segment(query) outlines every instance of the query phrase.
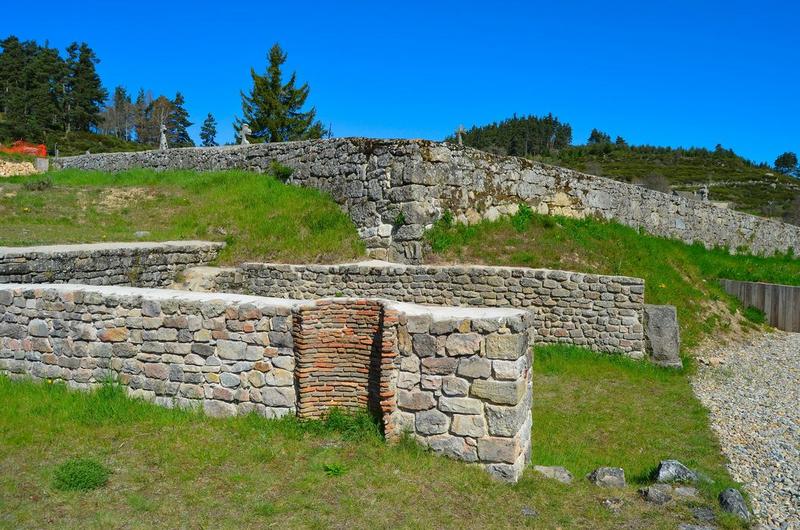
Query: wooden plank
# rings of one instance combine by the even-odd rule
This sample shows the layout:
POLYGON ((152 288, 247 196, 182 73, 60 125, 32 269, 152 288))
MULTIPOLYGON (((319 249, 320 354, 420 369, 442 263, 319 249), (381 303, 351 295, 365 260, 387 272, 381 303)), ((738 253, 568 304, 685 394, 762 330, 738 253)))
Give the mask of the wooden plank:
POLYGON ((779 329, 794 332, 800 332, 800 287, 756 282, 745 282, 733 280, 723 279, 721 283, 725 291, 740 300, 746 307, 753 306, 763 311, 769 324, 779 329))

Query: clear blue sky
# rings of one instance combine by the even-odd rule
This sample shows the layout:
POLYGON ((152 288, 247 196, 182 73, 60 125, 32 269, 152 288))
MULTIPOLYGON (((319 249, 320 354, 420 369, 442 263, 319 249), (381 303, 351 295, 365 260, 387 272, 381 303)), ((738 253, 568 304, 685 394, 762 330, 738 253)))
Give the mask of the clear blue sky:
POLYGON ((755 161, 770 161, 785 150, 800 151, 800 7, 794 1, 578 2, 379 2, 285 2, 255 1, 73 2, 41 0, 31 4, 13 2, 1 9, 0 37, 12 34, 63 48, 73 40, 88 42, 100 57, 99 71, 107 89, 122 84, 135 94, 140 86, 172 97, 177 90, 183 91, 194 126, 189 132, 197 139, 199 124, 210 111, 219 119, 220 141, 232 140, 232 120, 240 110, 239 90, 250 88, 249 67, 264 71, 268 48, 277 40, 289 54, 287 67, 312 86, 309 102, 317 107, 319 118, 338 136, 399 137, 441 139, 459 125, 483 124, 513 115, 552 113, 573 125, 574 141, 582 144, 593 126, 636 143, 711 147, 720 143, 755 161))

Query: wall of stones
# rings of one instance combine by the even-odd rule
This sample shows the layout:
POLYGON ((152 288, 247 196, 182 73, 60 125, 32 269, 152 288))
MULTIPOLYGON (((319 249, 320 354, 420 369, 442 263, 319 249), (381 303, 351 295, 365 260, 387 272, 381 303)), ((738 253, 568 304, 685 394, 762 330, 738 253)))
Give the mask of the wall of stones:
POLYGON ((559 343, 579 345, 606 352, 622 352, 634 358, 643 358, 646 350, 643 322, 644 296, 644 280, 630 277, 595 275, 544 269, 474 266, 419 266, 370 261, 357 264, 335 265, 292 265, 261 263, 246 263, 237 268, 221 269, 214 280, 216 290, 270 296, 310 299, 338 296, 378 297, 423 304, 487 307, 513 307, 526 309, 532 314, 534 339, 538 343, 559 343))
POLYGON ((313 418, 328 406, 362 406, 365 385, 368 403, 377 380, 377 400, 388 440, 406 431, 440 454, 478 464, 500 480, 517 481, 530 458, 531 398, 530 314, 522 310, 430 307, 376 300, 330 300, 307 302, 229 294, 188 292, 114 286, 2 284, 0 288, 0 374, 64 381, 74 388, 90 388, 112 378, 125 386, 131 395, 149 399, 162 406, 201 407, 209 415, 222 416, 255 412, 271 418, 297 412, 298 405, 313 418), (307 390, 315 400, 306 407, 307 390), (341 391, 351 384, 356 392, 341 391))
POLYGON ((661 236, 737 250, 744 247, 755 253, 766 254, 793 249, 800 255, 800 227, 758 217, 608 179, 517 158, 497 156, 461 146, 420 140, 375 140, 360 137, 227 147, 172 149, 165 151, 87 155, 58 159, 56 167, 117 171, 138 167, 161 169, 242 169, 267 172, 274 160, 293 168, 292 183, 327 191, 352 217, 373 258, 419 263, 424 247, 423 231, 449 210, 459 221, 474 222, 514 212, 520 202, 528 203, 541 213, 608 219, 661 236))
POLYGON ((196 241, 181 241, 177 242, 157 242, 106 243, 23 247, 0 247, 0 283, 77 283, 99 285, 128 285, 142 287, 160 287, 169 285, 174 282, 179 273, 189 267, 205 265, 215 259, 223 244, 219 243, 196 241))

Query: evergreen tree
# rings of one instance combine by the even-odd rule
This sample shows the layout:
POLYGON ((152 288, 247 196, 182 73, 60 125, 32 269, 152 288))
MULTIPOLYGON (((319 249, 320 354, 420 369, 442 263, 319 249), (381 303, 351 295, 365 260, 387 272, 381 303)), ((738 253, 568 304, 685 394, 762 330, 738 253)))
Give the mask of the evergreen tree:
POLYGON ((261 139, 271 142, 279 142, 323 137, 324 127, 319 121, 315 121, 316 111, 314 107, 305 112, 302 111, 309 93, 309 87, 307 83, 296 88, 296 73, 292 73, 288 81, 284 84, 281 66, 286 62, 287 56, 277 43, 268 51, 269 65, 264 75, 259 75, 251 68, 253 87, 249 94, 241 93, 242 101, 243 118, 235 121, 234 128, 238 131, 243 123, 247 123, 253 132, 252 136, 256 139, 261 139))
POLYGON ((158 132, 153 126, 149 115, 153 101, 153 97, 150 91, 145 92, 143 88, 139 89, 134 105, 135 110, 134 127, 137 142, 144 145, 156 145, 158 141, 158 132))
POLYGON ((202 145, 206 147, 218 145, 216 141, 217 128, 217 122, 211 113, 208 114, 202 125, 200 136, 202 143, 202 145))
POLYGON ((103 112, 102 131, 105 134, 113 135, 121 139, 130 140, 132 137, 135 119, 136 118, 135 107, 126 89, 121 86, 117 86, 114 91, 112 98, 111 104, 106 107, 103 112))
POLYGON ((166 123, 168 142, 171 147, 194 147, 195 143, 190 137, 187 128, 194 124, 188 120, 188 113, 184 107, 185 100, 181 93, 177 92, 175 98, 170 102, 171 106, 166 123))
POLYGON ((776 170, 782 173, 792 175, 797 175, 800 170, 798 167, 798 159, 796 154, 792 152, 785 152, 776 158, 774 165, 776 170))
POLYGON ((101 108, 107 96, 107 92, 103 88, 95 67, 99 60, 89 46, 85 43, 78 44, 74 41, 67 49, 67 62, 68 74, 66 82, 66 100, 65 119, 67 133, 73 128, 84 131, 88 131, 99 124, 101 108))
POLYGON ((610 144, 611 140, 610 135, 601 131, 593 128, 587 141, 587 145, 601 145, 610 144))

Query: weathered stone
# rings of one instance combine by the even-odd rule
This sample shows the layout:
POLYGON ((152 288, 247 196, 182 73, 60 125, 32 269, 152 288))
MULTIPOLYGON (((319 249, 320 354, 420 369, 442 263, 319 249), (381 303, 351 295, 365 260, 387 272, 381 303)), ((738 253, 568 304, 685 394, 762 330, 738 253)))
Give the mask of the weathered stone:
POLYGON ((672 498, 672 487, 667 484, 655 484, 640 490, 640 493, 645 500, 652 503, 661 505, 669 502, 672 498))
POLYGON ((216 353, 221 359, 236 360, 245 359, 246 344, 242 342, 226 340, 219 340, 217 343, 216 353))
POLYGON ((655 364, 668 367, 682 367, 682 361, 680 357, 680 335, 676 309, 674 306, 644 304, 643 309, 646 341, 648 350, 655 364))
POLYGON ((459 360, 454 358, 440 357, 436 358, 431 357, 422 359, 422 374, 441 375, 453 375, 459 360))
POLYGON ((482 414, 482 404, 480 400, 464 397, 443 397, 439 398, 438 407, 441 411, 462 414, 482 414))
POLYGON ((432 408, 435 404, 435 400, 431 392, 399 390, 397 394, 397 405, 404 409, 416 411, 426 410, 432 408))
POLYGON ((570 484, 573 479, 573 475, 563 467, 559 466, 546 466, 536 465, 533 469, 540 474, 548 478, 553 479, 565 484, 570 484))
POLYGON ((741 493, 736 488, 728 488, 719 493, 719 501, 720 505, 723 510, 736 516, 745 521, 749 520, 751 516, 748 508, 741 493))
POLYGON ((610 467, 601 467, 596 469, 587 475, 587 479, 594 484, 599 486, 606 487, 623 488, 626 484, 624 471, 622 468, 610 467))
POLYGON ((29 322, 28 327, 28 332, 31 336, 38 337, 47 337, 50 333, 49 325, 46 321, 38 319, 34 319, 29 322))
POLYGON ((680 462, 676 460, 665 460, 660 462, 656 472, 656 481, 662 483, 675 483, 673 482, 690 483, 697 482, 698 478, 697 474, 688 468, 680 462))
POLYGON ((107 328, 100 330, 97 335, 98 339, 104 342, 122 342, 128 339, 129 335, 128 329, 126 328, 116 327, 118 328, 107 328))
POLYGON ((269 407, 287 407, 294 406, 295 402, 295 392, 294 388, 288 387, 265 387, 262 391, 263 404, 269 407))
POLYGON ((525 354, 525 348, 527 341, 525 336, 521 334, 492 334, 486 337, 486 357, 490 359, 498 359, 515 360, 525 354))
POLYGON ((491 374, 491 361, 481 357, 473 356, 474 357, 463 358, 458 361, 458 366, 456 373, 461 376, 472 378, 488 378, 491 374))
POLYGON ((488 404, 485 405, 488 428, 490 433, 494 436, 515 436, 525 422, 530 412, 530 408, 525 400, 515 406, 500 406, 488 404))
POLYGON ((240 379, 237 375, 228 372, 220 373, 220 383, 224 386, 230 388, 237 388, 240 384, 240 379))
POLYGON ((417 334, 412 337, 413 351, 418 357, 431 357, 437 354, 437 346, 435 337, 425 334, 417 334))
POLYGON ((470 390, 471 395, 479 398, 486 399, 496 404, 500 404, 515 405, 520 402, 525 394, 526 388, 526 381, 504 382, 481 380, 475 380, 472 384, 470 390))
POLYGON ((507 438, 485 437, 478 440, 478 455, 480 460, 484 462, 499 462, 513 464, 519 455, 521 450, 518 439, 512 438, 507 438))
POLYGON ((475 438, 480 438, 486 435, 486 423, 483 417, 479 415, 471 415, 454 414, 450 428, 450 432, 458 436, 467 436, 475 438))
POLYGON ((436 409, 432 409, 416 413, 415 427, 417 433, 425 435, 441 434, 447 432, 450 421, 448 416, 436 409))
POLYGON ((472 355, 480 352, 481 340, 482 340, 481 335, 474 333, 453 333, 447 337, 445 346, 447 355, 454 356, 459 356, 472 355))
POLYGON ((205 400, 203 403, 203 409, 206 414, 213 417, 224 417, 235 416, 237 413, 237 409, 235 405, 214 400, 205 400))

